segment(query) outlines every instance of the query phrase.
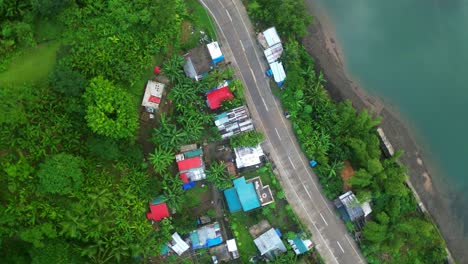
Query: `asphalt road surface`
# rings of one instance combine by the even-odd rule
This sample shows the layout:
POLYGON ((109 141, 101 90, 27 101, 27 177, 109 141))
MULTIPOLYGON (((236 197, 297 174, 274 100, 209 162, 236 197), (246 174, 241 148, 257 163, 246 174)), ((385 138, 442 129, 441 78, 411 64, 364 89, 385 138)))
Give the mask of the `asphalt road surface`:
POLYGON ((218 32, 218 39, 227 60, 232 62, 237 75, 243 82, 246 88, 246 95, 249 108, 257 128, 263 130, 267 141, 262 145, 273 161, 280 176, 280 181, 285 191, 286 197, 297 215, 309 229, 313 235, 312 239, 318 250, 327 263, 347 263, 352 264, 365 263, 357 245, 349 235, 344 225, 335 212, 332 204, 322 194, 317 177, 308 165, 306 157, 302 153, 292 131, 290 123, 284 118, 279 102, 272 94, 268 78, 264 74, 268 66, 260 46, 256 43, 255 33, 244 8, 240 0, 200 0, 215 21, 218 32))

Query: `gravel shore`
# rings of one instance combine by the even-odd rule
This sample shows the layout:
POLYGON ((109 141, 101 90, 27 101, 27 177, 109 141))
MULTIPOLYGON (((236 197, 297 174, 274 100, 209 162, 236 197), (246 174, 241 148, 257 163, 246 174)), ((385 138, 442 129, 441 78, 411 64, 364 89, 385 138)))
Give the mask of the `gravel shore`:
POLYGON ((397 111, 384 103, 379 98, 367 94, 359 85, 349 78, 345 70, 340 48, 334 38, 333 29, 326 16, 317 7, 313 5, 311 0, 305 0, 315 19, 313 23, 308 30, 308 36, 304 38, 302 42, 307 50, 315 59, 316 65, 324 74, 327 80, 325 87, 335 100, 350 100, 355 107, 360 110, 367 108, 375 114, 384 118, 380 126, 395 149, 401 149, 405 152, 401 160, 408 168, 408 172, 411 183, 424 206, 429 212, 447 242, 451 254, 461 263, 468 263, 468 241, 466 237, 467 228, 453 209, 458 207, 453 203, 460 200, 458 195, 447 188, 445 183, 432 175, 439 175, 437 169, 428 166, 430 158, 417 143, 415 131, 397 111))

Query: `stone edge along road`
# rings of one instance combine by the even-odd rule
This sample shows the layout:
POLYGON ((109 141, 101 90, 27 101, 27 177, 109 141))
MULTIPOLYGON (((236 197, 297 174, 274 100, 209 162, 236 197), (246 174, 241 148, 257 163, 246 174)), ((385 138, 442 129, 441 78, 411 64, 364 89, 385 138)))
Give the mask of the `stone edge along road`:
POLYGON ((297 215, 309 229, 313 235, 312 239, 318 250, 327 263, 366 263, 358 247, 348 233, 343 223, 334 210, 332 203, 323 197, 316 174, 309 168, 307 160, 295 139, 290 124, 284 118, 276 98, 272 94, 268 78, 264 75, 267 65, 259 46, 256 42, 253 29, 244 7, 239 0, 199 0, 216 22, 219 41, 223 48, 227 60, 231 60, 235 68, 236 75, 242 80, 246 88, 246 98, 256 125, 265 133, 266 141, 263 145, 267 153, 269 152, 280 175, 279 179, 285 191, 286 197, 297 215))

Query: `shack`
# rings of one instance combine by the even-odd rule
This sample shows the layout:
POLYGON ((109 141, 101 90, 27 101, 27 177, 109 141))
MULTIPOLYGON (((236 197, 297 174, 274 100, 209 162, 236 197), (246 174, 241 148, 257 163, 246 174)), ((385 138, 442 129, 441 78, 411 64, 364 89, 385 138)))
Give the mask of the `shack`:
POLYGON ((204 76, 208 74, 208 72, 212 70, 215 65, 212 60, 208 50, 206 46, 199 46, 190 50, 184 55, 185 63, 183 67, 185 72, 186 76, 191 78, 197 81, 201 80, 204 76))
POLYGON ((164 89, 165 85, 162 83, 157 82, 150 80, 149 80, 146 85, 145 91, 141 105, 145 107, 146 111, 150 113, 154 113, 159 107, 164 89))
POLYGON ((272 228, 267 231, 254 240, 254 242, 260 252, 261 255, 266 257, 270 259, 273 259, 280 254, 286 252, 287 250, 284 244, 281 239, 281 233, 278 229, 272 228))

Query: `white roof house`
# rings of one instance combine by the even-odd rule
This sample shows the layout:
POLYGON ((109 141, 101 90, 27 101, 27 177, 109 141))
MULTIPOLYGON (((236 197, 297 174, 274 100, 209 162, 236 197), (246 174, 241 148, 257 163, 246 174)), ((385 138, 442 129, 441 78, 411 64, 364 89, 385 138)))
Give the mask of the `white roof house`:
POLYGON ((145 91, 142 102, 142 106, 149 108, 156 109, 158 109, 164 89, 165 85, 162 83, 157 82, 150 80, 147 83, 145 91))
POLYGON ((264 50, 264 54, 268 62, 271 63, 277 61, 281 56, 283 51, 283 47, 281 43, 278 43, 264 50))
POLYGON ((175 252, 180 256, 181 255, 191 247, 183 240, 181 238, 177 232, 172 235, 172 241, 168 243, 168 246, 175 252))
POLYGON ((259 164, 261 164, 261 159, 264 155, 264 153, 260 145, 255 146, 257 147, 239 147, 234 149, 235 154, 236 158, 236 165, 238 169, 246 167, 253 166, 259 164))
POLYGON ((268 47, 271 47, 276 44, 281 42, 281 41, 275 27, 271 27, 264 31, 263 30, 263 35, 267 43, 268 47))
POLYGON ((239 258, 240 256, 238 252, 238 251, 235 239, 231 239, 226 241, 226 245, 229 253, 230 252, 232 254, 232 258, 235 259, 239 258))
POLYGON ((270 68, 272 71, 274 79, 277 84, 281 86, 281 85, 284 81, 286 78, 286 74, 284 70, 284 68, 281 62, 275 61, 277 62, 270 63, 270 68))
POLYGON ((266 232, 254 240, 255 245, 256 245, 259 250, 261 255, 265 255, 268 257, 273 257, 277 255, 281 252, 286 252, 287 250, 278 233, 273 227, 266 232))
POLYGON ((224 59, 224 56, 222 52, 218 43, 217 41, 207 44, 207 47, 214 64, 216 65, 218 63, 224 59))

